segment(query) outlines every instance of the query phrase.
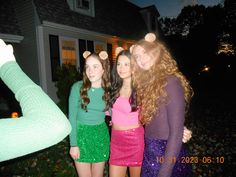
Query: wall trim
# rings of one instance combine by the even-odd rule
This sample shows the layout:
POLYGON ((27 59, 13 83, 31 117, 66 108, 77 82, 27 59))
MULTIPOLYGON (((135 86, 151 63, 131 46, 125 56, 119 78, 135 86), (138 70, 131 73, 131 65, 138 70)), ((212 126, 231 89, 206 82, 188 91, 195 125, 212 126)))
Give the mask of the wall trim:
POLYGON ((134 43, 135 41, 130 39, 126 39, 115 36, 110 35, 102 33, 92 31, 84 29, 73 27, 65 25, 55 23, 46 21, 43 21, 42 26, 45 27, 49 27, 58 29, 72 32, 80 33, 91 36, 102 38, 106 39, 108 42, 113 41, 125 41, 130 43, 134 43))
POLYGON ((4 40, 5 42, 20 43, 24 38, 24 36, 18 35, 6 34, 0 33, 0 38, 4 40))

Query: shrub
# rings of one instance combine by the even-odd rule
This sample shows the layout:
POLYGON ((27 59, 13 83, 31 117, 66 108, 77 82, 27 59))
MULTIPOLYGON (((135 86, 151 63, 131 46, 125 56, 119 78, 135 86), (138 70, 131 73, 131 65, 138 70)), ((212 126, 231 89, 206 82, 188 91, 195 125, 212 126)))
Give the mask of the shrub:
POLYGON ((70 89, 74 82, 81 79, 81 75, 80 74, 77 70, 75 66, 67 64, 68 65, 62 65, 62 67, 57 68, 57 69, 56 73, 58 81, 57 79, 55 86, 57 87, 57 96, 59 100, 58 105, 61 110, 67 115, 68 113, 68 99, 70 91, 70 89))

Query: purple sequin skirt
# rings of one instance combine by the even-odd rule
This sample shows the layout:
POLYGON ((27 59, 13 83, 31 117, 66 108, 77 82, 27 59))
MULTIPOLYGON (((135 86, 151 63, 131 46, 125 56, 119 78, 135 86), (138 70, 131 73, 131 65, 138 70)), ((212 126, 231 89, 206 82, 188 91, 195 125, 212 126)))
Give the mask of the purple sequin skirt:
POLYGON ((145 137, 145 143, 144 158, 142 166, 141 177, 157 177, 162 164, 164 163, 164 160, 166 160, 170 163, 175 163, 174 167, 173 168, 171 177, 190 177, 191 175, 191 164, 189 163, 183 163, 184 158, 188 156, 188 152, 184 145, 182 147, 178 157, 177 158, 173 157, 172 157, 168 159, 164 159, 164 155, 166 147, 167 142, 166 140, 154 139, 145 137))

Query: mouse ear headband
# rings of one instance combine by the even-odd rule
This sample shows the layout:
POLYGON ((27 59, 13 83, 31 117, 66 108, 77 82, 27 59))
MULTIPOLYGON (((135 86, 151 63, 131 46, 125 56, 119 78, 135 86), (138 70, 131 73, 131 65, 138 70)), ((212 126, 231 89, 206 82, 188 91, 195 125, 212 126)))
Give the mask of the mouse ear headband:
MULTIPOLYGON (((105 51, 100 51, 99 54, 98 54, 101 59, 104 60, 108 59, 108 53, 105 51)), ((87 58, 91 53, 90 51, 89 51, 84 51, 83 56, 86 60, 87 58)))
MULTIPOLYGON (((150 42, 154 42, 156 39, 156 35, 153 33, 147 33, 144 38, 146 40, 144 41, 150 42)), ((129 49, 130 51, 130 53, 132 53, 134 46, 133 44, 129 49)))
POLYGON ((104 60, 108 59, 108 53, 105 51, 100 51, 99 54, 98 54, 101 59, 104 60))
POLYGON ((129 50, 131 54, 135 45, 131 45, 129 49, 129 50))
POLYGON ((83 53, 83 57, 86 59, 91 53, 90 51, 84 51, 83 53))
POLYGON ((125 49, 121 47, 117 47, 115 50, 115 56, 117 57, 120 52, 124 50, 125 49))
POLYGON ((147 33, 144 38, 146 40, 144 41, 150 42, 154 42, 156 39, 156 35, 153 33, 147 33))

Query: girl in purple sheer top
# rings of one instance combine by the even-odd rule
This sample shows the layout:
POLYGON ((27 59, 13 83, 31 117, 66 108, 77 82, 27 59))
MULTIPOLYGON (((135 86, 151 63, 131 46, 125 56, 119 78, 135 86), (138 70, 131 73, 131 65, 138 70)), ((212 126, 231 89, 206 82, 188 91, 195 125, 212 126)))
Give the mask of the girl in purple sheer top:
POLYGON ((191 164, 182 163, 188 155, 188 151, 184 146, 182 142, 182 137, 184 129, 184 121, 186 109, 188 106, 193 93, 192 89, 188 81, 178 68, 177 64, 163 43, 157 40, 153 33, 150 33, 145 36, 145 39, 139 41, 131 48, 132 58, 133 75, 132 75, 134 86, 136 89, 138 97, 138 103, 140 107, 140 120, 145 126, 145 141, 144 160, 143 160, 141 176, 144 177, 186 177, 190 176, 191 168, 191 164))

